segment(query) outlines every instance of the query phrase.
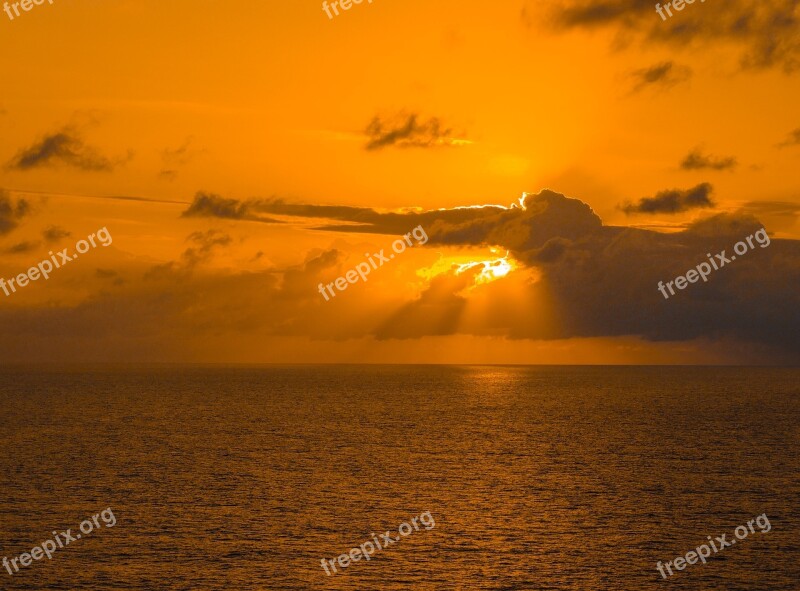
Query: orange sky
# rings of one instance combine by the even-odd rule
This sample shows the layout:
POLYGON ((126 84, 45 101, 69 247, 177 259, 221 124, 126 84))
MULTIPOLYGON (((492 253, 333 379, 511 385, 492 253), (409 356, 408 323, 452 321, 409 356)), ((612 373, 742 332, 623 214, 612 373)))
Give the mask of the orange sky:
MULTIPOLYGON (((744 324, 706 325, 707 309, 660 301, 654 284, 645 295, 623 277, 616 286, 620 310, 648 308, 659 321, 616 319, 617 307, 590 309, 565 293, 589 291, 587 278, 540 264, 522 233, 539 223, 526 215, 465 241, 445 219, 430 222, 431 243, 416 246, 327 303, 315 289, 319 280, 328 283, 397 238, 394 223, 367 232, 319 231, 320 225, 358 222, 347 216, 281 214, 275 202, 407 212, 492 204, 506 207, 545 188, 587 204, 603 224, 675 232, 716 214, 728 221, 754 215, 774 240, 761 263, 746 263, 685 297, 738 317, 790 301, 779 280, 794 280, 800 212, 800 119, 797 115, 800 13, 779 1, 692 5, 663 23, 650 4, 626 0, 583 2, 373 0, 329 20, 316 1, 243 0, 239 2, 120 0, 106 3, 53 1, 11 19, 0 12, 0 60, 2 64, 0 197, 10 208, 0 220, 0 277, 12 277, 105 226, 114 244, 91 251, 68 267, 7 297, 0 292, 0 313, 22 332, 2 337, 0 360, 276 362, 663 363, 735 363, 798 359, 773 317, 777 332, 750 337, 744 324), (668 212, 626 214, 621 207, 672 189, 687 191, 708 182, 707 205, 668 212), (453 265, 505 257, 514 268, 491 283, 453 272, 453 265), (200 192, 253 210, 182 215, 200 192), (758 278, 764 293, 741 287, 769 266, 776 280, 758 278), (732 28, 742 14, 750 18, 748 32, 732 28), (775 30, 776 14, 789 24, 775 30), (30 210, 14 214, 21 199, 30 210), (603 5, 603 19, 590 10, 603 5), (669 324, 688 327, 673 334, 669 324)), ((690 253, 686 241, 670 243, 688 262, 730 245, 716 229, 690 253)), ((640 238, 656 251, 657 235, 626 234, 621 242, 634 253, 640 238)), ((564 213, 553 233, 586 219, 564 213)))

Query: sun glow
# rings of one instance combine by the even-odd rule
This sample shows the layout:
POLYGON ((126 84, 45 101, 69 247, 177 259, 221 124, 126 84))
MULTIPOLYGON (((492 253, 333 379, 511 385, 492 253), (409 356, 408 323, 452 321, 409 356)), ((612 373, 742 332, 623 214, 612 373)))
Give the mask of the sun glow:
POLYGON ((533 269, 525 267, 516 261, 511 254, 496 246, 471 249, 465 253, 463 250, 454 252, 440 251, 438 260, 429 266, 418 269, 416 274, 427 282, 431 282, 441 275, 459 276, 470 279, 468 289, 487 284, 510 275, 512 271, 521 271, 527 278, 533 273, 533 269))
POLYGON ((483 268, 475 277, 475 283, 478 284, 488 283, 506 276, 517 266, 509 257, 508 252, 505 257, 489 260, 471 262, 457 265, 456 275, 459 275, 482 264, 483 268))

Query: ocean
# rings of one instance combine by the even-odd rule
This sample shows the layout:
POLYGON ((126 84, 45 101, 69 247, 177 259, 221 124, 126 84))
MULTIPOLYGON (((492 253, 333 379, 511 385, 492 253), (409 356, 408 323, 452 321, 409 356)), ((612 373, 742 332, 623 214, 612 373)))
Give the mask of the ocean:
POLYGON ((89 520, 88 533, 27 566, 0 570, 0 589, 97 590, 520 590, 629 591, 649 589, 775 591, 800 589, 800 370, 773 368, 465 366, 268 366, 260 367, 164 366, 64 368, 0 368, 0 558, 13 559, 70 529, 74 537, 83 521, 110 508, 116 524, 89 520), (723 534, 737 542, 664 578, 656 568, 723 534), (400 540, 344 566, 336 558, 386 532, 400 540), (397 529, 426 512, 435 526, 397 529), (768 532, 751 523, 763 514, 771 524, 768 532), (327 575, 321 560, 333 560, 338 570, 327 575), (750 521, 743 540, 733 534, 750 521))

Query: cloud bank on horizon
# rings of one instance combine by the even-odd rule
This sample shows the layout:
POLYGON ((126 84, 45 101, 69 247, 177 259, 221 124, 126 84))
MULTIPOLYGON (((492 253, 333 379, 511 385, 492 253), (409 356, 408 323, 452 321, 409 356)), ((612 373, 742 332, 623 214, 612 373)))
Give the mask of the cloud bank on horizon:
POLYGON ((27 307, 0 310, 8 334, 35 336, 46 330, 55 331, 54 341, 91 330, 103 342, 113 342, 125 335, 148 347, 168 347, 164 335, 194 335, 237 330, 275 336, 298 336, 334 340, 370 337, 378 340, 407 339, 446 335, 490 335, 533 340, 634 336, 653 342, 705 339, 752 343, 770 350, 770 359, 796 360, 800 349, 800 315, 795 313, 800 303, 800 241, 773 239, 769 248, 759 248, 667 301, 658 293, 657 282, 671 279, 706 260, 706 253, 734 250, 732 246, 763 227, 756 218, 745 212, 715 214, 695 222, 682 231, 666 234, 637 228, 606 226, 588 204, 546 189, 507 206, 491 205, 428 211, 379 212, 371 208, 287 203, 276 199, 236 201, 200 192, 183 214, 231 223, 259 221, 261 215, 325 220, 314 231, 335 234, 396 236, 422 224, 430 238, 425 249, 498 247, 506 251, 522 269, 536 270, 536 278, 516 279, 520 305, 509 305, 503 285, 515 275, 484 285, 475 285, 476 270, 445 269, 429 278, 413 293, 385 295, 372 282, 324 307, 316 286, 348 267, 348 253, 338 248, 309 251, 303 265, 257 272, 215 271, 204 266, 217 255, 236 245, 235 237, 215 229, 191 232, 185 253, 173 262, 154 266, 143 263, 117 277, 112 289, 104 289, 73 307, 27 307), (478 319, 465 314, 472 298, 483 300, 492 311, 478 319))
MULTIPOLYGON (((639 335, 652 340, 680 340, 722 335, 773 344, 795 352, 800 351, 800 316, 791 312, 800 306, 800 292, 787 286, 800 286, 800 240, 774 240, 769 249, 759 249, 708 281, 681 292, 679 297, 665 303, 655 288, 659 281, 670 279, 705 260, 707 252, 732 251, 734 244, 764 227, 754 216, 744 213, 716 214, 692 224, 682 232, 667 234, 634 228, 606 226, 586 203, 546 189, 535 195, 526 194, 521 206, 492 206, 421 212, 380 213, 368 208, 303 205, 290 205, 280 201, 257 201, 251 205, 262 213, 332 219, 360 224, 357 230, 347 225, 323 225, 320 230, 393 234, 420 224, 426 228, 430 245, 467 246, 494 245, 510 251, 515 259, 543 271, 541 283, 530 287, 535 292, 547 291, 556 303, 563 325, 551 333, 524 329, 524 323, 499 327, 515 338, 559 338, 597 336, 639 335)), ((705 184, 684 192, 662 192, 647 210, 656 213, 680 208, 708 206, 709 185, 705 184)), ((402 332, 380 331, 381 338, 409 337, 407 322, 402 332)), ((415 303, 425 307, 431 290, 443 290, 441 285, 432 286, 415 303)), ((449 294, 454 306, 460 305, 456 296, 463 287, 456 283, 449 294)), ((427 334, 423 322, 413 336, 427 334)))

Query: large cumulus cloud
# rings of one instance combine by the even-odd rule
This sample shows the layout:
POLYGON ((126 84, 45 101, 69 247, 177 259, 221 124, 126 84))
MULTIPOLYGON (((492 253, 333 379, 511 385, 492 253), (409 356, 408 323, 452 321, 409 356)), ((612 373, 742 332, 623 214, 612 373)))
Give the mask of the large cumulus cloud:
MULTIPOLYGON (((756 218, 744 213, 712 215, 681 232, 668 234, 634 228, 606 226, 587 204, 546 189, 534 195, 528 193, 521 204, 416 212, 382 213, 366 208, 289 204, 279 201, 259 201, 260 211, 289 216, 332 218, 349 223, 321 225, 321 230, 351 232, 356 228, 373 233, 398 234, 422 224, 429 236, 428 246, 500 246, 509 251, 515 259, 542 272, 540 281, 530 287, 529 297, 546 299, 559 319, 559 329, 506 316, 497 326, 484 327, 488 334, 500 332, 520 338, 557 338, 638 335, 654 341, 707 338, 731 338, 776 346, 792 354, 800 353, 800 315, 794 313, 800 303, 800 242, 774 239, 766 249, 759 246, 710 276, 708 282, 695 284, 666 301, 657 289, 658 281, 669 281, 708 259, 706 255, 726 250, 730 256, 734 245, 764 227, 756 218)), ((414 302, 408 303, 374 333, 383 338, 407 338, 458 331, 456 319, 464 306, 463 278, 437 281, 414 302)))
MULTIPOLYGON (((735 342, 771 352, 750 362, 800 361, 800 294, 800 241, 773 239, 768 248, 756 247, 710 276, 665 300, 656 287, 707 260, 707 253, 732 252, 733 245, 763 227, 757 218, 743 212, 710 216, 677 233, 666 234, 640 229, 605 225, 587 203, 545 189, 513 204, 426 211, 379 212, 370 208, 289 203, 277 200, 226 203, 217 213, 226 222, 226 230, 191 231, 186 251, 174 262, 121 271, 114 286, 100 276, 80 280, 82 286, 93 280, 105 286, 76 306, 25 307, 22 298, 12 302, 20 307, 0 310, 0 320, 19 345, 15 352, 35 354, 37 347, 80 343, 102 355, 122 352, 175 355, 181 343, 213 343, 225 338, 270 337, 303 337, 328 340, 374 338, 382 341, 448 335, 469 335, 545 340, 573 338, 636 336, 654 342, 735 342), (253 213, 320 220, 319 233, 342 244, 354 238, 358 243, 308 252, 303 264, 238 271, 208 264, 212 259, 240 248, 235 229, 253 213), (318 292, 318 283, 327 283, 354 267, 368 248, 378 248, 420 224, 430 240, 377 271, 370 279, 327 303, 318 292), (505 278, 484 284, 474 281, 481 268, 441 270, 419 279, 420 265, 431 265, 439 253, 468 253, 473 247, 500 246, 520 265, 505 278), (353 234, 353 227, 373 235, 353 234)), ((66 270, 59 280, 69 281, 66 270)), ((69 273, 85 270, 77 265, 69 273)), ((112 267, 103 259, 102 269, 112 267)))

